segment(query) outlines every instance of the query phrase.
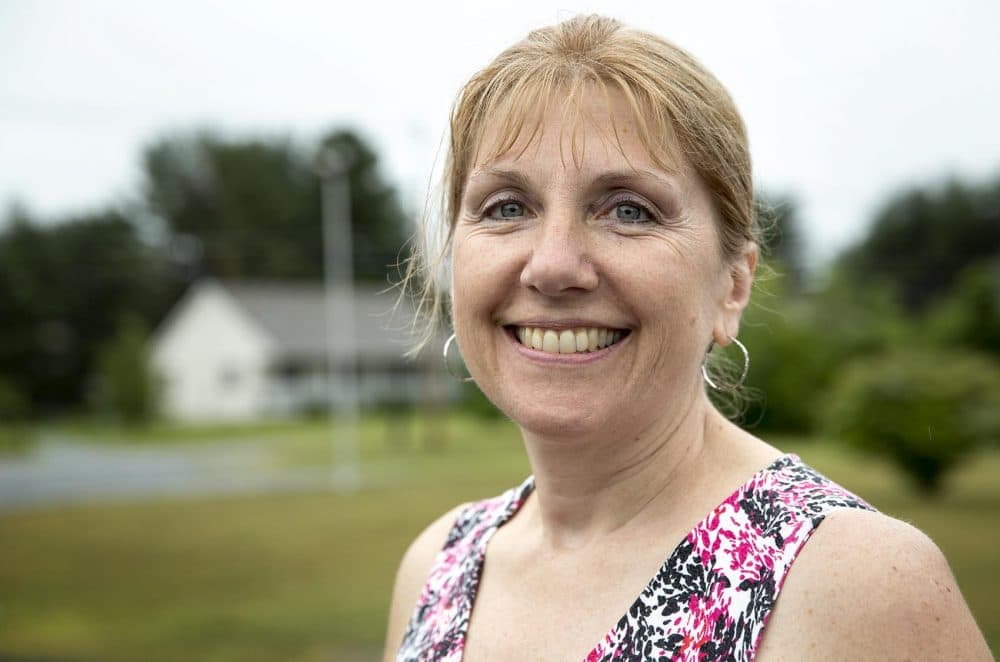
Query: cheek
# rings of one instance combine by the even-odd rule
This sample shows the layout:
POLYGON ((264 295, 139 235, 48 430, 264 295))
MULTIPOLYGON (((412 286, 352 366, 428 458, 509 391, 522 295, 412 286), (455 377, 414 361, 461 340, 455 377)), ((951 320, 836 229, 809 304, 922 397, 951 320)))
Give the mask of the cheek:
POLYGON ((659 360, 676 360, 676 354, 685 355, 694 350, 708 346, 712 336, 712 329, 719 310, 717 275, 708 259, 694 259, 691 253, 684 257, 658 251, 642 260, 632 260, 632 273, 627 277, 633 291, 627 299, 638 305, 640 317, 658 331, 654 334, 662 352, 675 355, 673 359, 661 356, 659 360))
POLYGON ((467 325, 496 306, 503 296, 505 282, 502 256, 497 254, 496 247, 486 238, 457 235, 452 252, 452 291, 453 313, 456 330, 461 336, 467 325))
POLYGON ((451 271, 452 293, 455 304, 457 305, 466 303, 470 298, 475 299, 475 291, 483 277, 487 264, 482 260, 476 258, 476 251, 469 245, 469 241, 457 236, 453 247, 451 261, 451 271))

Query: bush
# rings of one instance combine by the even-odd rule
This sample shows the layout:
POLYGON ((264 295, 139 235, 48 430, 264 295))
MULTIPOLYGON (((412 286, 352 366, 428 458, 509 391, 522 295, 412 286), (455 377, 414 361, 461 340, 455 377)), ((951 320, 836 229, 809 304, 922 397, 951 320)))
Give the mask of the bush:
MULTIPOLYGON (((744 410, 740 419, 743 424, 764 431, 791 433, 805 433, 811 431, 815 412, 816 386, 821 383, 828 361, 825 353, 816 349, 823 348, 803 314, 803 302, 776 296, 760 296, 760 300, 752 304, 741 327, 741 338, 750 353, 751 361, 746 385, 744 410)), ((742 359, 737 350, 726 352, 738 364, 742 359)), ((719 398, 710 390, 715 400, 719 398)))
POLYGON ((102 349, 99 357, 98 378, 102 405, 114 415, 129 424, 147 423, 156 415, 159 388, 149 356, 147 344, 148 332, 139 318, 125 315, 119 322, 114 338, 102 349))
POLYGON ((0 377, 0 421, 5 421, 18 420, 23 418, 27 415, 29 408, 27 400, 13 381, 4 377, 0 377))
POLYGON ((888 457, 911 478, 923 493, 933 493, 939 490, 946 473, 980 446, 1000 436, 1000 368, 992 357, 964 351, 907 350, 894 352, 850 364, 832 387, 825 418, 827 432, 842 438, 854 447, 888 457))
MULTIPOLYGON (((892 293, 884 288, 870 287, 861 293, 851 286, 843 273, 833 273, 822 289, 795 294, 785 277, 772 278, 758 285, 740 328, 740 336, 752 355, 747 384, 749 395, 743 422, 762 431, 802 434, 813 434, 821 424, 822 395, 841 371, 845 359, 880 354, 888 348, 907 341, 908 328, 892 299, 892 293)), ((779 263, 774 270, 780 274, 784 269, 779 263)), ((729 352, 738 359, 738 352, 729 352)))
POLYGON ((968 266, 959 276, 955 287, 944 296, 935 301, 924 316, 922 326, 925 337, 933 344, 949 346, 962 346, 973 350, 987 352, 1000 358, 1000 271, 994 261, 985 261, 968 266))

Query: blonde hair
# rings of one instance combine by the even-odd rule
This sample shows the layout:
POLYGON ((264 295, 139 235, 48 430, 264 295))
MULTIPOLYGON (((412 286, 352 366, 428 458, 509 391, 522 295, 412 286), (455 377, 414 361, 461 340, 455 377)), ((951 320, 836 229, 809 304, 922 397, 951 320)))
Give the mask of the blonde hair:
POLYGON ((719 221, 720 249, 725 257, 733 260, 755 239, 754 198, 749 150, 745 126, 730 96, 720 82, 687 52, 655 35, 624 26, 620 21, 590 14, 533 31, 472 77, 459 93, 452 109, 448 150, 444 166, 442 198, 443 235, 435 247, 425 231, 407 264, 403 285, 417 294, 418 325, 423 325, 418 351, 431 338, 445 317, 446 298, 439 278, 448 254, 469 171, 481 157, 486 130, 497 135, 487 161, 511 149, 526 134, 528 145, 538 133, 540 118, 529 127, 530 113, 561 97, 565 113, 593 83, 605 91, 612 88, 623 95, 632 110, 641 141, 656 164, 668 171, 678 163, 688 164, 708 190, 719 221))

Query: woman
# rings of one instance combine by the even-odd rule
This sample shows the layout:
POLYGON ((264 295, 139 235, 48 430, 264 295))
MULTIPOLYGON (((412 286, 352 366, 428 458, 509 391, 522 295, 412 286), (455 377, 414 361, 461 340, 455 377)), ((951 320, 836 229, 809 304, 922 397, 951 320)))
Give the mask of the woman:
MULTIPOLYGON (((724 387, 703 368, 707 348, 735 342, 757 264, 750 162, 743 123, 724 88, 689 55, 660 39, 600 17, 581 17, 529 34, 466 84, 454 108, 446 185, 452 321, 469 373, 483 393, 521 428, 534 477, 500 497, 458 507, 424 530, 405 555, 398 573, 387 639, 386 660, 839 659, 990 659, 990 654, 937 547, 915 529, 876 512, 862 500, 732 424, 710 404, 705 387, 724 387)), ((431 281, 431 299, 442 300, 431 281)))

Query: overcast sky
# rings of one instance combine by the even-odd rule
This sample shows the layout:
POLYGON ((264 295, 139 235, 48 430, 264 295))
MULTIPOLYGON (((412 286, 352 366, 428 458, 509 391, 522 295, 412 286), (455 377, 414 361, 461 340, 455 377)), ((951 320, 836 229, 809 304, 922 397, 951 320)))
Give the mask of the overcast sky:
POLYGON ((0 0, 0 203, 20 200, 35 212, 52 218, 134 196, 140 181, 138 156, 143 145, 164 132, 211 126, 233 135, 291 135, 305 143, 333 126, 354 126, 372 140, 384 158, 385 173, 412 200, 422 195, 454 94, 473 72, 530 29, 579 13, 597 11, 665 36, 698 56, 730 89, 748 124, 758 183, 768 190, 793 193, 800 201, 810 249, 817 258, 827 257, 860 235, 880 203, 903 186, 938 181, 951 174, 977 179, 1000 175, 1000 4, 996 0, 853 2, 641 2, 505 1, 488 3, 327 1, 321 2, 55 2, 0 0))

